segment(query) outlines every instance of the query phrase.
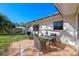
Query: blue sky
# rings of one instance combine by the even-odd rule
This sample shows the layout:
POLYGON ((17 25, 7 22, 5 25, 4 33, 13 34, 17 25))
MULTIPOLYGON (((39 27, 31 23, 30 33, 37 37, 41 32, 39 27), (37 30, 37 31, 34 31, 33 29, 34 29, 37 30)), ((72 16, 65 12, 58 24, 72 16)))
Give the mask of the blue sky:
POLYGON ((47 16, 51 14, 53 14, 59 11, 56 10, 56 9, 54 4, 52 3, 3 3, 1 4, 0 2, 0 13, 2 13, 7 16, 8 16, 8 17, 10 20, 11 21, 15 23, 15 22, 19 23, 24 22, 24 23, 28 22, 39 19, 40 18, 47 16))

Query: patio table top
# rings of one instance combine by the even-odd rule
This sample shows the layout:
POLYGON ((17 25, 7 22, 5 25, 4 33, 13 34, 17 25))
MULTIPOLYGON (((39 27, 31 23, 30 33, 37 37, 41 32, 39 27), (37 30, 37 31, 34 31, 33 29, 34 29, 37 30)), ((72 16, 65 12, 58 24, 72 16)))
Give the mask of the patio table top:
POLYGON ((51 36, 53 37, 49 36, 40 36, 40 38, 43 38, 47 40, 51 40, 57 37, 51 36))

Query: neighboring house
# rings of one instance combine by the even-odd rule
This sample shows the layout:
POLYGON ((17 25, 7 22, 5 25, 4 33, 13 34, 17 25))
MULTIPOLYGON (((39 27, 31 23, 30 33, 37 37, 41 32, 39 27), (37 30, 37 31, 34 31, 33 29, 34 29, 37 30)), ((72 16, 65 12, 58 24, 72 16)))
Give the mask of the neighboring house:
POLYGON ((17 32, 15 33, 24 33, 28 30, 24 27, 16 27, 15 31, 17 32))

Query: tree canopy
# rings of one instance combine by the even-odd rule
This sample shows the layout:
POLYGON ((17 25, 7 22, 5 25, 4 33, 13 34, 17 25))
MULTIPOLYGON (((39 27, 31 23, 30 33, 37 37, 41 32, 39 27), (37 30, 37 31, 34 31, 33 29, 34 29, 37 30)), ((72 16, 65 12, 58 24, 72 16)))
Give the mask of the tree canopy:
POLYGON ((2 32, 8 32, 8 34, 11 30, 11 29, 15 27, 15 24, 10 21, 9 18, 1 13, 0 14, 0 32, 4 33, 2 32))

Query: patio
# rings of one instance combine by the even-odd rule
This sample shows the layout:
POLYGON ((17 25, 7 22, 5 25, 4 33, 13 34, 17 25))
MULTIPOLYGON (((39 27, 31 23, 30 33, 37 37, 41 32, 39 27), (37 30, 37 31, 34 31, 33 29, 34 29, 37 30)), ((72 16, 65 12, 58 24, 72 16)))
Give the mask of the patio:
MULTIPOLYGON (((62 48, 63 46, 64 45, 58 42, 56 42, 56 46, 52 46, 51 44, 50 49, 47 47, 47 50, 43 53, 45 54, 41 54, 40 56, 72 56, 77 55, 77 53, 71 46, 65 45, 65 48, 63 49, 57 48, 60 47, 62 48)), ((24 56, 39 56, 39 49, 38 51, 34 46, 34 40, 22 40, 24 41, 20 41, 20 47, 23 48, 24 48, 24 50, 22 54, 24 56)), ((19 50, 19 42, 14 42, 10 47, 9 52, 10 57, 11 56, 15 55, 19 56, 20 55, 19 50)))

